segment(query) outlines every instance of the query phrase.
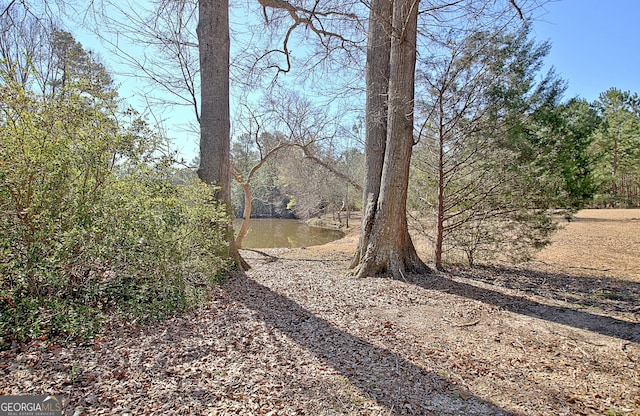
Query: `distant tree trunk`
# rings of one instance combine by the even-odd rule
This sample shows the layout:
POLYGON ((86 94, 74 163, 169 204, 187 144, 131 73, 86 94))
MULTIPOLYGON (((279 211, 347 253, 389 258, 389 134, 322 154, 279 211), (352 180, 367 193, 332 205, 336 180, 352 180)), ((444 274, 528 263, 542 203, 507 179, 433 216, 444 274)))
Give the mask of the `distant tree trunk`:
POLYGON ((619 132, 617 132, 613 139, 613 153, 612 174, 611 197, 611 207, 615 208, 617 204, 618 190, 617 183, 618 177, 617 179, 618 163, 618 138, 619 132))
MULTIPOLYGON (((354 271, 354 275, 361 277, 385 273, 389 273, 395 278, 404 278, 406 273, 424 273, 430 270, 418 256, 408 231, 406 207, 410 160, 414 143, 413 128, 413 116, 418 6, 418 0, 409 2, 396 0, 393 4, 393 31, 391 37, 389 82, 388 87, 388 111, 386 143, 378 198, 375 204, 375 193, 370 193, 367 198, 366 218, 363 218, 363 232, 370 226, 370 233, 361 236, 361 241, 367 243, 360 248, 360 260, 354 271)), ((376 42, 376 38, 368 40, 376 42)))
MULTIPOLYGON (((226 204, 229 211, 231 206, 230 189, 230 130, 229 85, 230 39, 229 30, 228 0, 201 0, 199 4, 199 20, 197 28, 199 47, 201 86, 200 148, 200 166, 198 170, 198 177, 207 184, 219 187, 215 194, 217 199, 226 204)), ((229 255, 239 268, 246 269, 250 266, 242 259, 234 242, 232 225, 228 224, 227 239, 229 246, 229 255)))
POLYGON ((240 228, 238 234, 235 239, 235 244, 238 248, 242 247, 243 240, 249 230, 250 218, 251 220, 252 202, 251 185, 247 182, 241 184, 243 191, 244 197, 244 201, 243 220, 240 228))
MULTIPOLYGON (((251 181, 256 173, 267 161, 269 159, 278 153, 282 149, 293 146, 291 143, 282 143, 278 145, 262 154, 259 162, 251 168, 246 176, 233 165, 231 170, 236 181, 241 187, 243 189, 244 201, 243 220, 240 228, 238 234, 235 239, 235 246, 241 249, 243 240, 248 231, 251 218, 252 206, 252 202, 251 181)), ((271 216, 274 216, 273 204, 271 207, 271 216)))
POLYGON ((347 184, 346 191, 346 228, 348 229, 350 225, 349 223, 350 219, 350 210, 349 191, 349 187, 347 184))
POLYGON ((445 161, 444 154, 445 148, 444 139, 445 141, 444 124, 442 120, 444 112, 444 108, 442 100, 442 95, 441 93, 438 100, 440 121, 439 125, 438 142, 438 189, 437 210, 436 233, 435 251, 434 255, 435 259, 435 266, 437 270, 443 270, 442 262, 444 231, 445 201, 445 176, 444 167, 445 161))

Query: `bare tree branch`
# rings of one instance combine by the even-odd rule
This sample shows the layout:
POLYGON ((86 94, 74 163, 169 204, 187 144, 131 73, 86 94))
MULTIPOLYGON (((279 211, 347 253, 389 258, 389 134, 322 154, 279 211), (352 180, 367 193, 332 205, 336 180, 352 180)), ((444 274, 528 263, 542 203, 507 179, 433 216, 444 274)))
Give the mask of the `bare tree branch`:
POLYGON ((299 144, 294 144, 294 146, 299 148, 303 151, 305 160, 310 160, 322 167, 333 174, 337 177, 343 180, 348 183, 360 192, 364 191, 362 185, 355 181, 345 174, 341 172, 329 164, 323 161, 319 158, 315 156, 309 151, 308 146, 299 144))
POLYGON ((259 59, 260 60, 273 53, 280 53, 285 56, 286 64, 285 69, 276 65, 269 65, 269 68, 277 68, 278 73, 288 73, 291 69, 291 60, 290 51, 288 45, 292 34, 296 28, 302 26, 310 30, 317 35, 320 42, 327 51, 331 50, 327 39, 336 39, 340 44, 340 48, 345 48, 347 44, 354 45, 360 42, 354 41, 337 32, 326 29, 321 18, 329 18, 338 17, 350 19, 359 23, 359 18, 356 14, 337 11, 317 11, 319 1, 316 1, 312 9, 308 9, 303 7, 294 5, 288 1, 284 0, 258 0, 263 10, 263 14, 266 24, 270 23, 269 17, 267 11, 268 8, 286 11, 289 15, 293 22, 287 30, 281 50, 273 49, 263 54, 259 59))
POLYGON ((517 5, 515 0, 510 0, 511 5, 515 8, 520 18, 520 19, 524 20, 524 16, 522 11, 520 7, 517 5))
POLYGON ((4 15, 9 13, 10 8, 16 3, 16 0, 12 0, 5 8, 1 14, 0 12, 0 17, 4 16, 4 15))

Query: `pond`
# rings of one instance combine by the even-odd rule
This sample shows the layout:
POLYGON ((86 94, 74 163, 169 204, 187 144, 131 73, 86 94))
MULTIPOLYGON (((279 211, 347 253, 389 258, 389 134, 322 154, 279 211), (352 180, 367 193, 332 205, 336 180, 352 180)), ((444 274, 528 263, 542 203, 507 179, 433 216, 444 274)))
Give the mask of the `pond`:
MULTIPOLYGON (((289 219, 251 219, 248 232, 243 241, 243 248, 274 248, 287 247, 292 248, 326 244, 327 243, 342 238, 344 235, 341 231, 311 226, 302 221, 289 219)), ((234 229, 238 230, 241 224, 241 220, 236 219, 234 222, 234 229)))

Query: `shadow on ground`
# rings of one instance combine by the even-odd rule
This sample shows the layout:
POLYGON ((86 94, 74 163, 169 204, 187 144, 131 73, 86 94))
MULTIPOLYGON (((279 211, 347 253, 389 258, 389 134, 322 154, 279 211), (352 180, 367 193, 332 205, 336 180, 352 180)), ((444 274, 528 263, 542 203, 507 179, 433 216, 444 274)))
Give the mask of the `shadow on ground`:
MULTIPOLYGON (((626 319, 631 315, 637 317, 640 312, 640 283, 606 277, 598 277, 545 272, 532 269, 501 265, 503 266, 479 266, 472 268, 451 268, 447 277, 441 273, 410 277, 410 282, 426 289, 432 289, 490 304, 508 311, 565 325, 580 329, 584 329, 623 340, 640 343, 640 325, 635 318, 626 319), (501 288, 511 289, 551 300, 566 302, 569 306, 557 306, 535 301, 524 296, 504 293, 501 288), (492 285, 496 288, 479 287, 476 282, 492 285), (623 319, 609 315, 620 315, 620 313, 628 315, 623 319), (463 282, 451 278, 458 276, 467 282, 463 282)), ((264 253, 256 252, 267 257, 269 262, 284 260, 279 257, 264 253)), ((301 261, 320 261, 317 259, 297 259, 301 261)))
POLYGON ((640 283, 626 280, 614 279, 607 277, 599 277, 545 272, 532 269, 511 266, 481 266, 474 269, 456 269, 455 274, 459 276, 544 297, 557 300, 568 302, 577 306, 588 306, 598 308, 604 311, 640 313, 640 283))
POLYGON ((331 366, 353 385, 379 404, 389 409, 389 414, 450 415, 514 415, 492 404, 475 397, 465 389, 456 385, 451 381, 421 367, 385 348, 371 344, 337 327, 330 322, 315 315, 290 299, 275 292, 242 274, 234 277, 226 284, 233 298, 256 312, 267 325, 280 331, 331 366))
POLYGON ((441 274, 413 277, 412 282, 426 289, 436 290, 490 304, 508 311, 586 330, 632 342, 640 343, 640 323, 618 317, 607 316, 606 312, 636 313, 640 304, 640 284, 606 278, 598 278, 583 276, 573 276, 541 272, 527 269, 504 267, 480 267, 472 269, 452 269, 448 277, 441 274), (523 295, 530 294, 568 303, 570 307, 551 305, 533 300, 523 295), (500 292, 501 287, 524 292, 522 296, 500 292), (481 286, 478 282, 494 285, 496 289, 481 286), (583 310, 586 306, 590 306, 589 311, 583 310), (603 311, 596 314, 596 310, 603 311))

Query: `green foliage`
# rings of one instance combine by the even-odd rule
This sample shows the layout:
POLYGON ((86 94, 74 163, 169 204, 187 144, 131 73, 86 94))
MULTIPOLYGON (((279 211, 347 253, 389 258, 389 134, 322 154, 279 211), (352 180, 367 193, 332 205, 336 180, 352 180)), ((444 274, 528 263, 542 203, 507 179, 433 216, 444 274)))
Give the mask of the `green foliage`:
POLYGON ((0 347, 11 341, 44 336, 61 340, 85 340, 99 331, 106 315, 114 313, 143 320, 158 318, 194 306, 206 297, 206 287, 215 282, 227 265, 224 234, 228 220, 223 208, 214 201, 211 189, 196 179, 186 179, 174 184, 175 171, 163 139, 131 110, 123 115, 118 112, 114 93, 108 87, 87 90, 87 82, 95 79, 93 69, 83 68, 58 86, 55 94, 37 94, 16 82, 11 73, 0 73, 0 252, 0 347))
POLYGON ((518 132, 508 136, 504 145, 518 153, 517 167, 522 177, 528 177, 528 181, 522 184, 536 194, 532 201, 535 207, 563 210, 569 215, 582 208, 591 201, 596 189, 593 172, 593 158, 589 152, 593 133, 598 127, 600 119, 585 100, 573 99, 566 103, 548 102, 531 112, 518 132))
POLYGON ((640 99, 636 93, 625 92, 612 88, 600 94, 599 100, 594 103, 594 107, 603 121, 599 128, 593 135, 593 143, 590 149, 594 160, 595 181, 597 188, 597 194, 594 202, 597 206, 624 207, 640 207, 640 99))
POLYGON ((424 121, 421 141, 414 153, 409 206, 423 219, 422 230, 434 240, 432 219, 437 213, 438 197, 438 164, 442 165, 445 176, 443 182, 443 218, 444 250, 454 257, 461 251, 470 263, 480 258, 508 258, 514 261, 525 260, 536 249, 547 243, 556 226, 551 220, 551 212, 562 211, 568 216, 594 201, 599 206, 639 206, 640 199, 640 100, 636 94, 609 89, 594 105, 578 98, 559 103, 564 84, 551 72, 541 78, 537 75, 548 49, 546 44, 538 45, 528 40, 526 26, 521 32, 505 36, 477 33, 459 43, 447 43, 453 50, 442 68, 434 65, 426 72, 430 78, 427 98, 419 102, 432 118, 424 121), (436 111, 438 100, 444 105, 442 115, 436 111), (443 150, 443 160, 438 159, 438 148, 443 150))
POLYGON ((528 259, 534 251, 548 244, 550 235, 556 227, 551 218, 551 209, 578 206, 589 194, 589 174, 585 161, 573 159, 575 153, 586 152, 589 142, 579 129, 585 126, 580 122, 575 128, 569 118, 574 106, 560 107, 557 101, 563 90, 563 83, 551 71, 541 78, 538 74, 549 48, 548 44, 537 44, 529 39, 529 27, 525 25, 515 32, 481 31, 453 41, 442 41, 436 59, 426 61, 423 69, 426 94, 417 105, 424 115, 421 141, 414 151, 409 208, 418 213, 420 229, 435 241, 436 266, 441 267, 441 253, 446 252, 449 260, 457 261, 461 253, 471 265, 478 259, 500 258, 505 260, 520 261, 528 259))

